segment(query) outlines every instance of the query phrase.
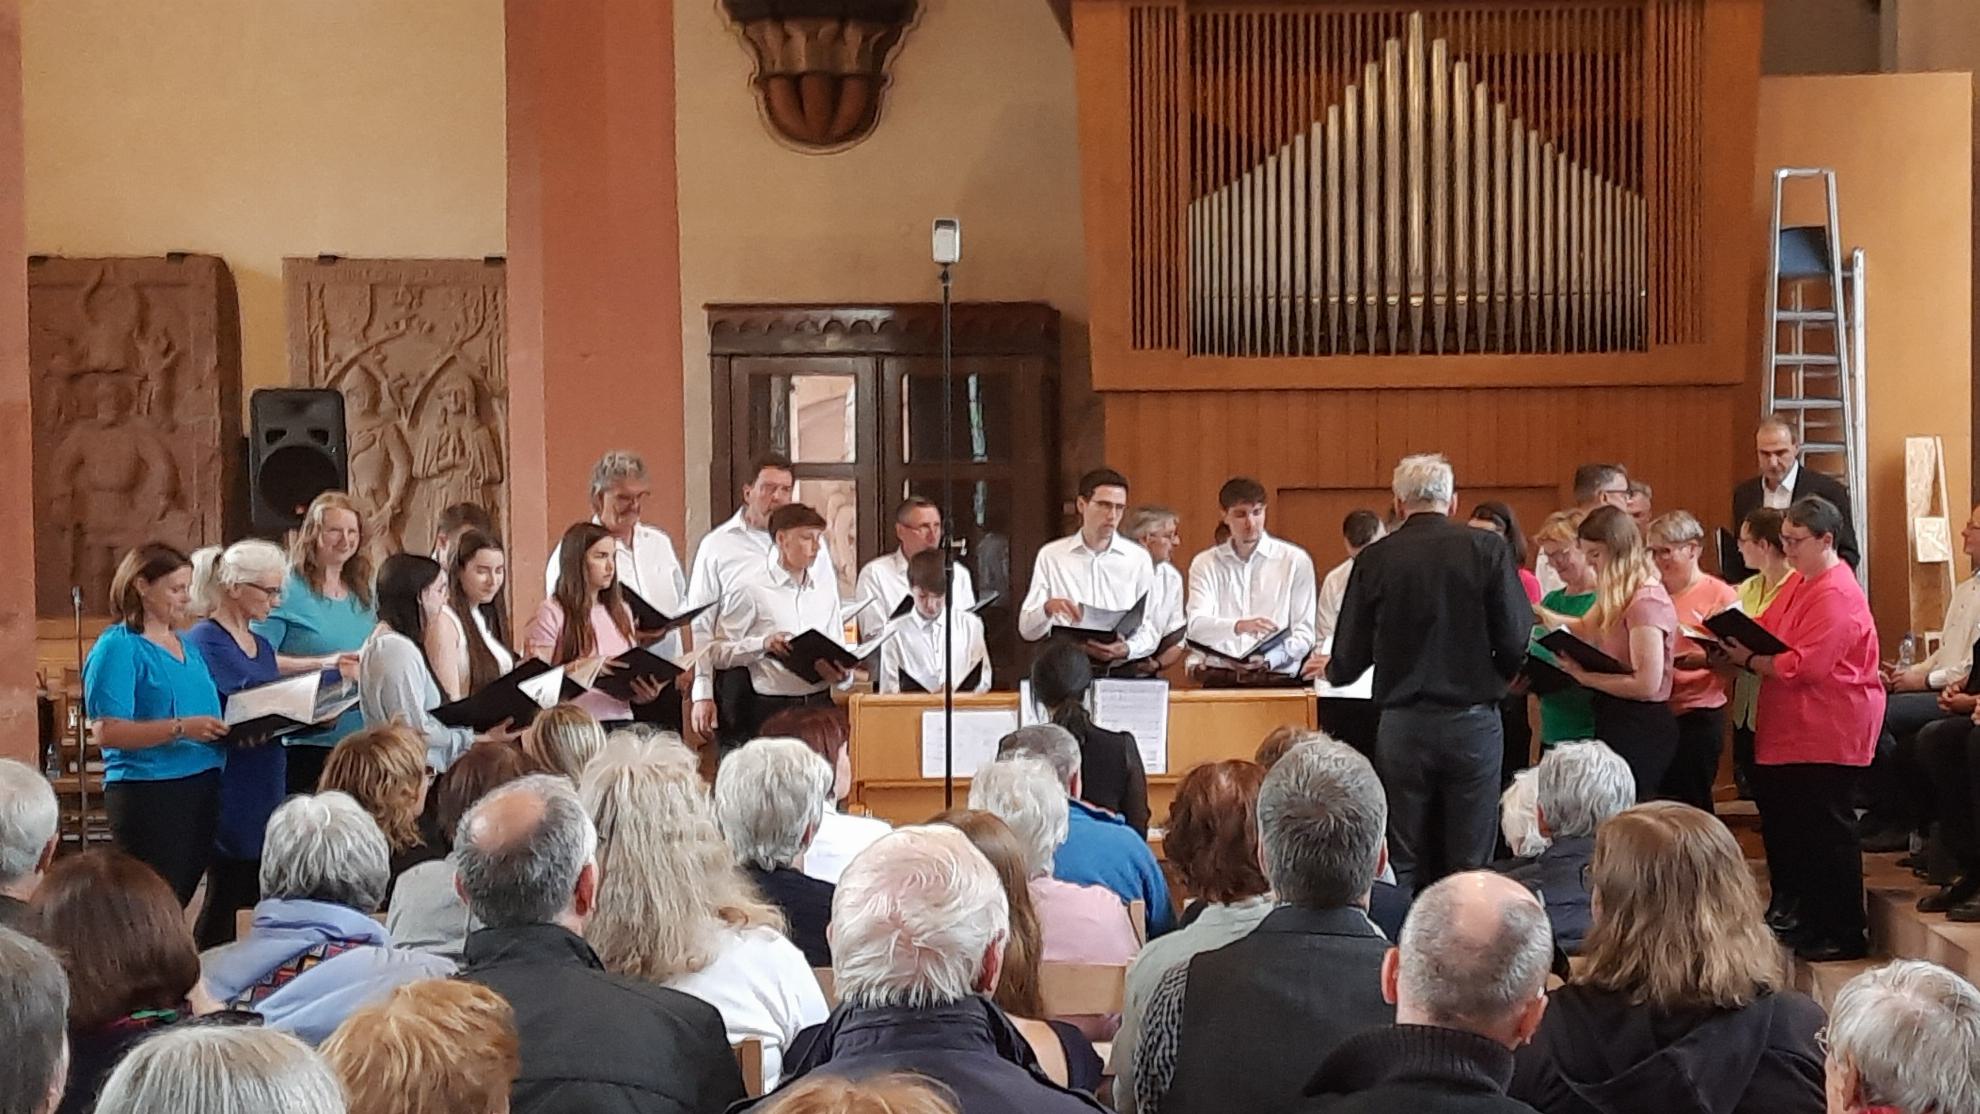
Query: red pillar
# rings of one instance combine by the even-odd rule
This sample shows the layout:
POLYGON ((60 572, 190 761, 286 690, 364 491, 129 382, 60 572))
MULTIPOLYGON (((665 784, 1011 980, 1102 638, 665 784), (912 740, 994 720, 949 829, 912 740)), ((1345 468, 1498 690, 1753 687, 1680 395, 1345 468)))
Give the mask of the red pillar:
MULTIPOLYGON (((0 439, 0 474, 22 479, 33 474, 30 440, 24 433, 31 428, 28 362, 24 189, 24 167, 20 0, 0 0, 0 258, 12 261, 0 271, 0 427, 21 434, 0 439)), ((36 647, 32 493, 26 481, 0 485, 0 558, 9 568, 0 581, 0 756, 37 762, 36 647)))

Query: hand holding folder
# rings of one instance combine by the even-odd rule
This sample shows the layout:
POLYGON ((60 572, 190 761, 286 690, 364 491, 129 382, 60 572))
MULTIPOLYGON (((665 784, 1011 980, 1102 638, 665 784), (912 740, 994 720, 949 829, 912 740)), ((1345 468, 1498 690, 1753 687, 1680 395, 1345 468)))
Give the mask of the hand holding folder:
POLYGON ((1146 608, 1147 598, 1145 593, 1127 610, 1107 609, 1080 603, 1080 616, 1077 622, 1069 622, 1052 627, 1053 635, 1081 642, 1109 644, 1128 639, 1138 632, 1146 608))
POLYGON ((631 612, 638 643, 643 645, 658 641, 677 629, 685 627, 711 607, 714 601, 686 610, 675 616, 669 616, 659 610, 632 590, 621 585, 619 589, 631 612))
POLYGON ((1559 658, 1568 660, 1587 673, 1625 676, 1635 672, 1631 667, 1618 661, 1596 647, 1578 637, 1563 626, 1547 632, 1536 641, 1559 658))
POLYGON ((355 684, 346 680, 325 686, 323 672, 314 670, 232 693, 223 701, 223 721, 229 730, 215 744, 222 746, 252 746, 333 721, 358 702, 355 684))
POLYGON ((872 662, 892 633, 891 625, 885 633, 859 646, 848 647, 839 641, 814 629, 789 638, 784 652, 770 655, 791 672, 812 684, 833 684, 818 666, 825 662, 841 674, 848 674, 872 662))
POLYGON ((508 672, 460 700, 441 705, 433 711, 434 718, 444 725, 467 728, 478 733, 490 731, 506 723, 518 730, 529 725, 540 711, 557 703, 581 695, 584 690, 563 667, 554 667, 536 658, 528 658, 508 672))
POLYGON ((664 687, 691 671, 705 649, 698 648, 685 654, 678 660, 669 659, 657 651, 650 642, 631 649, 613 658, 605 660, 596 674, 588 683, 589 687, 629 703, 638 703, 636 688, 664 687), (651 682, 645 686, 638 682, 651 682))

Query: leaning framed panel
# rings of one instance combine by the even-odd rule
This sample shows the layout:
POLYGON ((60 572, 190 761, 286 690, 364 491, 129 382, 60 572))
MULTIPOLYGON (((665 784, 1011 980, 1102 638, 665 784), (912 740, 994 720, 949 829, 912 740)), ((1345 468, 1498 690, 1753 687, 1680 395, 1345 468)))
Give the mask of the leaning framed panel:
MULTIPOLYGON (((1317 724, 1315 703, 1310 688, 1231 690, 1171 690, 1168 773, 1149 776, 1150 812, 1156 827, 1164 823, 1178 783, 1189 769, 1204 762, 1252 756, 1261 740, 1276 727, 1293 723, 1313 730, 1317 724)), ((942 707, 940 694, 857 695, 850 702, 852 801, 870 814, 898 825, 923 822, 944 809, 943 780, 921 776, 920 731, 924 712, 942 707)), ((955 707, 960 711, 995 710, 1017 713, 1018 697, 1014 692, 956 696, 955 707)), ((968 778, 956 778, 955 805, 966 805, 968 778)))

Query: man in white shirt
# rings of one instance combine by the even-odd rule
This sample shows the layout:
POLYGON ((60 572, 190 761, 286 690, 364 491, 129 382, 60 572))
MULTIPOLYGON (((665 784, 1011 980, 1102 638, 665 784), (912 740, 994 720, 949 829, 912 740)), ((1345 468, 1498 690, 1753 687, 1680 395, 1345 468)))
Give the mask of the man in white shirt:
POLYGON ((1290 676, 1315 646, 1316 585, 1312 559, 1302 548, 1271 536, 1266 530, 1267 494, 1262 484, 1248 476, 1228 480, 1218 492, 1223 521, 1231 530, 1229 541, 1198 554, 1190 565, 1186 614, 1189 639, 1224 655, 1236 668, 1196 652, 1190 655, 1189 670, 1207 683, 1243 683, 1273 674, 1290 676), (1264 653, 1246 657, 1244 651, 1283 630, 1287 632, 1282 642, 1264 653))
MULTIPOLYGON (((672 540, 665 531, 642 521, 644 503, 653 489, 643 457, 627 450, 607 451, 594 466, 588 488, 593 521, 613 534, 618 582, 664 614, 675 615, 686 609, 686 580, 672 540)), ((679 732, 682 722, 679 693, 668 693, 650 704, 634 708, 639 719, 679 732)), ((550 552, 546 570, 546 595, 555 596, 562 542, 550 552)), ((668 659, 679 660, 683 652, 683 638, 677 629, 658 644, 658 651, 668 659)))
POLYGON ((912 611, 894 623, 894 633, 882 648, 878 690, 884 694, 904 691, 904 676, 925 693, 943 690, 945 622, 945 609, 952 618, 952 677, 959 691, 986 692, 992 685, 991 666, 980 617, 968 611, 946 607, 942 556, 938 549, 924 549, 907 562, 908 582, 913 601, 912 611))
MULTIPOLYGON (((1055 626, 1079 625, 1087 608, 1127 611, 1149 594, 1154 584, 1153 564, 1147 552, 1117 532, 1128 505, 1128 482, 1120 473, 1104 467, 1087 473, 1079 481, 1076 509, 1082 524, 1079 532, 1044 545, 1036 556, 1029 590, 1018 616, 1018 633, 1029 642, 1047 637, 1055 626)), ((1104 665, 1151 655, 1162 636, 1154 624, 1143 622, 1125 637, 1106 642, 1080 641, 1091 660, 1104 665)))
MULTIPOLYGON (((790 503, 795 481, 789 458, 773 451, 754 460, 750 482, 742 488, 742 507, 729 519, 703 537, 696 550, 686 598, 695 606, 713 602, 692 624, 696 645, 708 645, 741 578, 756 573, 769 561, 774 547, 768 525, 774 512, 790 503)), ((741 670, 719 673, 706 657, 697 664, 693 684, 692 727, 702 738, 715 738, 719 729, 724 738, 748 739, 720 729, 722 712, 747 697, 746 677, 741 670)), ((837 575, 827 547, 819 546, 812 571, 813 580, 833 586, 836 600, 837 575)))
MULTIPOLYGON (((939 555, 944 537, 944 525, 941 511, 932 500, 915 495, 907 497, 895 511, 895 533, 899 543, 898 549, 868 562, 860 571, 857 579, 855 597, 864 604, 860 617, 863 635, 870 637, 884 625, 910 593, 908 564, 919 553, 932 551, 939 555)), ((969 569, 959 561, 954 566, 954 601, 959 612, 970 612, 977 602, 969 569)))
POLYGON ((754 737, 763 721, 783 709, 830 703, 830 687, 844 683, 849 675, 826 659, 810 663, 822 680, 813 682, 793 670, 788 658, 795 638, 809 630, 837 638, 843 630, 836 578, 817 567, 826 524, 822 516, 805 504, 791 503, 777 509, 768 519, 773 551, 758 569, 741 577, 722 601, 722 616, 711 635, 707 655, 716 670, 742 669, 749 689, 728 721, 721 725, 721 742, 735 747, 754 737))
POLYGON ((1372 510, 1357 508, 1344 517, 1342 528, 1346 558, 1328 572, 1319 584, 1315 634, 1316 643, 1302 671, 1304 677, 1314 680, 1324 675, 1335 630, 1356 556, 1364 549, 1387 532, 1380 514, 1372 510))

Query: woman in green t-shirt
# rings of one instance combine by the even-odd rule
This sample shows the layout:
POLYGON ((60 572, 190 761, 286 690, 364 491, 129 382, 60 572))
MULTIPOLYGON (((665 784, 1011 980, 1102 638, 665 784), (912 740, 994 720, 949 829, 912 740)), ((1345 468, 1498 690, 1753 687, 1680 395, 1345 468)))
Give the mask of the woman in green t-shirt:
MULTIPOLYGON (((1565 586, 1545 594, 1540 605, 1550 611, 1577 618, 1587 612, 1596 600, 1596 576, 1578 544, 1577 532, 1585 513, 1579 509, 1551 514, 1535 534, 1535 540, 1553 571, 1559 575, 1565 586)), ((1563 741, 1595 738, 1595 723, 1590 690, 1577 686, 1538 698, 1540 706, 1541 737, 1544 748, 1563 741)), ((1534 656, 1552 663, 1554 656, 1536 643, 1530 649, 1534 656)))

